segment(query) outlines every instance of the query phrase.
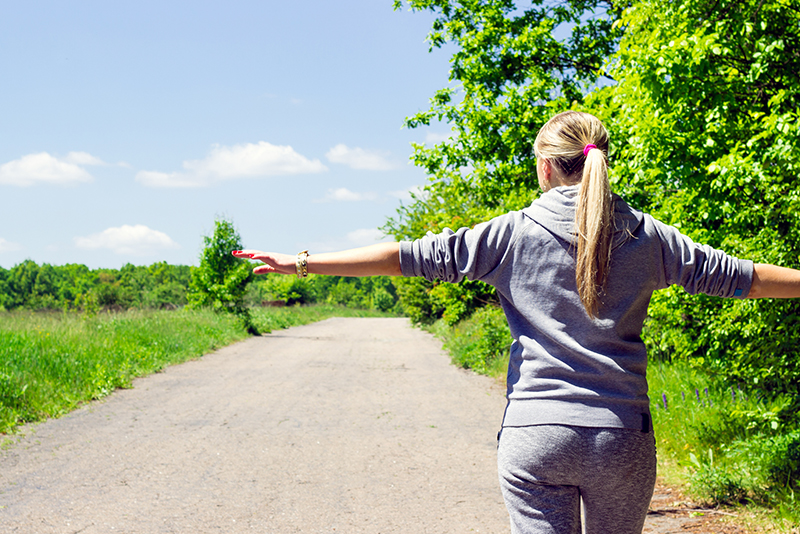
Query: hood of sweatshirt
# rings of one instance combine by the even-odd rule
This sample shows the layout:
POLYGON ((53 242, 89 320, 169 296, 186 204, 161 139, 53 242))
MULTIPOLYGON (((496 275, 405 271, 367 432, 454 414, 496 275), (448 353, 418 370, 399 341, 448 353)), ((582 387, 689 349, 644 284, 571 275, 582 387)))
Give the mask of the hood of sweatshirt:
MULTIPOLYGON (((557 237, 572 244, 576 242, 575 221, 575 213, 577 205, 580 185, 556 187, 543 194, 528 207, 521 211, 557 237)), ((633 209, 615 193, 612 197, 614 213, 614 228, 612 240, 612 250, 634 236, 642 221, 642 213, 633 209)))

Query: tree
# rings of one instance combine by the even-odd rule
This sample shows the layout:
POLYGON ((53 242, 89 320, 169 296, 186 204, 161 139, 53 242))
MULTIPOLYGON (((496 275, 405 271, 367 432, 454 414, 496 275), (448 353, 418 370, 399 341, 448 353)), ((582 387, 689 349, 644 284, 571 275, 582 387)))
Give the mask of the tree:
MULTIPOLYGON (((605 67, 623 32, 614 25, 622 8, 600 0, 586 0, 514 2, 510 0, 411 0, 405 3, 413 10, 429 10, 437 15, 428 39, 432 50, 450 44, 457 47, 451 61, 450 80, 453 86, 439 90, 431 100, 430 108, 406 119, 406 127, 417 128, 438 121, 451 125, 452 137, 434 146, 414 144, 413 162, 427 171, 430 181, 410 205, 400 207, 396 218, 389 219, 382 230, 398 239, 415 239, 430 231, 469 226, 505 212, 527 206, 538 193, 533 143, 540 127, 555 113, 581 104, 591 87, 612 80, 605 67)), ((403 283, 401 300, 405 309, 416 319, 427 323, 441 315, 454 322, 488 302, 497 303, 493 289, 481 283, 463 282, 458 289, 436 284, 403 283)), ((404 4, 396 0, 395 9, 404 4)))
MULTIPOLYGON (((453 86, 436 91, 429 108, 406 119, 406 127, 415 128, 440 120, 450 125, 453 133, 449 139, 434 146, 414 145, 413 162, 426 170, 430 178, 424 193, 416 196, 413 203, 400 209, 397 218, 389 220, 384 229, 399 239, 417 238, 429 230, 437 231, 447 226, 469 226, 494 215, 529 204, 538 189, 533 144, 538 129, 556 112, 580 104, 588 90, 602 80, 611 80, 605 69, 606 60, 616 48, 621 31, 613 26, 621 10, 610 2, 586 0, 514 2, 510 0, 409 0, 411 10, 429 10, 437 15, 428 39, 432 50, 450 44, 457 47, 451 61, 450 80, 453 86)), ((404 3, 398 0, 394 8, 400 8, 404 3)))
MULTIPOLYGON (((590 103, 603 114, 615 137, 628 141, 618 147, 613 166, 615 189, 636 205, 694 238, 743 258, 800 268, 800 123, 797 112, 800 99, 800 18, 795 3, 785 0, 685 0, 667 3, 651 0, 634 3, 618 23, 625 30, 611 74, 620 82, 594 94, 590 103)), ((733 301, 690 296, 677 289, 655 295, 648 325, 651 353, 689 359, 731 381, 756 386, 771 395, 800 392, 800 303, 793 301, 733 301)))
POLYGON ((204 236, 204 248, 201 254, 199 267, 192 270, 188 299, 190 307, 210 307, 216 311, 232 313, 241 319, 245 327, 252 333, 256 334, 249 312, 244 303, 244 298, 248 283, 253 279, 252 269, 247 261, 233 257, 231 251, 244 249, 239 235, 232 222, 223 218, 215 220, 215 228, 212 237, 204 236))
MULTIPOLYGON (((454 45, 450 76, 453 86, 436 92, 429 109, 406 119, 411 128, 442 121, 452 126, 452 137, 434 146, 415 145, 412 160, 428 172, 430 182, 383 229, 399 239, 411 239, 447 227, 469 226, 500 213, 526 206, 537 193, 532 144, 539 128, 552 114, 571 108, 598 115, 611 131, 611 170, 614 187, 631 205, 649 212, 695 239, 743 258, 800 268, 800 34, 800 14, 791 0, 646 0, 624 3, 570 0, 558 2, 495 0, 409 0, 405 5, 437 14, 429 39, 432 48, 454 45)), ((732 301, 689 295, 677 288, 655 294, 644 336, 652 355, 668 358, 686 358, 726 379, 776 394, 800 394, 800 303, 789 301, 732 301)), ((400 294, 423 314, 445 314, 465 296, 443 302, 436 286, 410 285, 400 294)))

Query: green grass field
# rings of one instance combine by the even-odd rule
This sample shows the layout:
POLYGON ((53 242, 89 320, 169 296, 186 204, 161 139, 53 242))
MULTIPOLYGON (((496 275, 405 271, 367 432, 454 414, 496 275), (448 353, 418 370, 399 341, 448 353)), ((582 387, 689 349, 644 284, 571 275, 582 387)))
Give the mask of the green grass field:
MULTIPOLYGON (((0 433, 9 433, 21 424, 59 416, 72 410, 87 401, 104 397, 117 388, 129 388, 133 378, 148 375, 170 365, 197 358, 213 350, 249 337, 235 317, 204 311, 178 310, 174 311, 137 311, 89 316, 73 313, 0 312, 0 433)), ((335 317, 388 316, 376 311, 351 309, 328 305, 320 306, 252 309, 253 323, 261 333, 335 317)))

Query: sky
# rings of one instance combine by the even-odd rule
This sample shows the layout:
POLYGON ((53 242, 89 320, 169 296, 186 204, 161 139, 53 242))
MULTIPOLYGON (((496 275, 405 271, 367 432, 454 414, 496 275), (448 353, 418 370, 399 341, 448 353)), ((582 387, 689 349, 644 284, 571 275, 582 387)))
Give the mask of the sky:
POLYGON ((378 229, 427 177, 409 162, 413 142, 436 142, 449 134, 446 124, 420 129, 403 129, 403 119, 425 108, 436 90, 448 86, 449 53, 443 49, 430 52, 426 37, 434 15, 392 10, 392 0, 205 1, 143 0, 132 2, 33 0, 3 3, 0 29, 0 266, 7 269, 27 259, 54 265, 81 263, 93 268, 118 268, 125 264, 148 265, 162 260, 172 264, 197 265, 204 235, 212 234, 216 217, 233 220, 245 247, 293 254, 308 248, 311 254, 371 244, 383 238, 378 229))

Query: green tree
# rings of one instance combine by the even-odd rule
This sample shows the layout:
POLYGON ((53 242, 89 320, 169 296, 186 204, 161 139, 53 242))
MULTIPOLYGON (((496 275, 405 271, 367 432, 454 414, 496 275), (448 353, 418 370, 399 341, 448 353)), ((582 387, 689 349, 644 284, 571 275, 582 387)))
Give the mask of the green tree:
POLYGON ((31 300, 35 293, 36 282, 39 272, 39 266, 32 260, 26 260, 21 263, 12 267, 6 280, 8 291, 8 296, 11 307, 17 307, 26 305, 31 300))
MULTIPOLYGON (((407 127, 417 127, 441 120, 453 128, 452 138, 434 146, 415 145, 413 161, 427 171, 431 181, 383 229, 399 239, 412 239, 444 227, 469 226, 500 213, 525 206, 537 193, 532 144, 539 127, 556 112, 571 108, 595 113, 612 131, 611 171, 615 190, 635 207, 648 211, 697 240, 741 257, 800 268, 800 79, 800 14, 791 0, 679 0, 673 3, 649 0, 618 4, 594 1, 518 2, 507 0, 409 0, 408 6, 437 14, 429 39, 432 48, 454 45, 450 76, 453 85, 434 94, 430 108, 407 119, 407 127)), ((800 304, 793 301, 731 301, 689 295, 677 288, 655 294, 644 338, 652 354, 666 358, 686 358, 726 379, 774 393, 800 394, 800 304)), ((400 292, 404 305, 422 317, 460 314, 454 290, 411 284, 400 292)))
MULTIPOLYGON (((685 0, 667 3, 651 0, 638 2, 626 10, 618 25, 625 30, 611 72, 620 82, 595 93, 589 101, 614 131, 612 138, 626 140, 617 147, 613 166, 615 189, 635 205, 676 226, 691 237, 743 258, 800 268, 800 96, 800 14, 790 0, 685 0)), ((657 294, 650 309, 647 340, 652 352, 667 357, 688 358, 730 381, 757 387, 769 395, 800 394, 800 304, 796 301, 733 301, 691 296, 675 289, 657 294)))
POLYGON ((9 275, 9 271, 1 267, 0 268, 0 312, 11 307, 11 300, 8 285, 6 281, 9 275))
MULTIPOLYGON (((412 10, 426 10, 437 14, 428 41, 432 50, 446 45, 455 46, 449 77, 452 85, 435 92, 429 108, 406 119, 406 126, 412 129, 438 121, 450 124, 452 131, 450 138, 433 146, 414 144, 413 162, 428 172, 430 180, 423 193, 416 195, 412 203, 400 209, 397 217, 389 220, 383 230, 401 239, 418 238, 427 231, 438 231, 445 227, 470 226, 489 217, 528 205, 538 190, 533 145, 537 130, 555 113, 583 102, 585 93, 599 82, 611 79, 605 69, 606 60, 614 51, 622 31, 613 26, 622 9, 609 2, 586 0, 516 2, 509 0, 411 0, 406 3, 412 10)), ((398 0, 394 3, 397 10, 405 3, 398 0)))
MULTIPOLYGON (((430 102, 430 108, 406 119, 406 127, 416 128, 443 121, 453 130, 450 138, 433 146, 415 144, 412 160, 429 175, 429 183, 382 228, 397 239, 416 239, 430 231, 469 226, 505 212, 527 206, 538 193, 533 142, 540 127, 556 112, 582 104, 589 89, 612 80, 605 67, 623 32, 615 23, 623 6, 597 0, 538 1, 516 2, 509 0, 412 0, 395 2, 395 9, 407 4, 412 10, 426 10, 437 14, 428 38, 431 50, 448 45, 455 47, 449 76, 452 86, 437 91, 430 102)), ((445 284, 400 283, 399 292, 403 308, 416 321, 429 322, 443 316, 450 322, 457 322, 488 302, 497 303, 492 287, 464 281, 458 289, 445 284)))
POLYGON ((232 222, 223 218, 215 220, 215 228, 212 236, 204 236, 204 248, 200 257, 200 265, 192 270, 188 300, 190 307, 208 307, 220 312, 233 313, 241 319, 245 327, 252 333, 257 333, 253 326, 249 311, 244 302, 247 285, 253 278, 252 269, 247 261, 233 257, 231 251, 244 249, 239 235, 232 222))

